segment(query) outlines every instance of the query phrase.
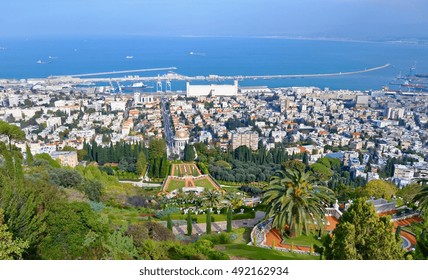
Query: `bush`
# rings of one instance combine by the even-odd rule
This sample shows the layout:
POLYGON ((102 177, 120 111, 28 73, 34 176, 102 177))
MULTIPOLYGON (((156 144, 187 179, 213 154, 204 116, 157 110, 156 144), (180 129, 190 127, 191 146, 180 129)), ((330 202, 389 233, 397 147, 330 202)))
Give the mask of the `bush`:
POLYGON ((168 207, 163 210, 159 211, 155 214, 156 218, 161 219, 169 214, 179 213, 180 211, 180 209, 176 207, 168 207))
POLYGON ((84 192, 91 201, 94 201, 99 202, 101 197, 102 184, 98 181, 89 179, 85 179, 83 184, 77 188, 84 192))
POLYGON ((156 241, 160 241, 175 240, 175 237, 170 230, 158 223, 154 222, 146 222, 142 223, 136 224, 129 226, 127 232, 126 230, 126 235, 133 236, 134 244, 137 248, 142 246, 143 242, 147 239, 151 239, 156 241))
POLYGON ((83 183, 83 179, 82 175, 78 172, 74 170, 68 169, 60 168, 55 170, 55 172, 58 177, 60 182, 60 186, 64 187, 65 188, 77 187, 81 185, 83 183))
POLYGON ((105 207, 105 205, 103 203, 94 201, 89 201, 89 204, 90 206, 93 211, 98 212, 102 211, 105 207))
POLYGON ((258 195, 262 193, 262 190, 259 188, 255 186, 243 186, 239 188, 239 190, 247 193, 253 195, 258 195))
POLYGON ((230 244, 232 240, 231 238, 231 234, 222 232, 223 233, 217 234, 208 234, 201 236, 202 237, 198 240, 206 240, 210 241, 214 244, 216 245, 221 244, 230 244))

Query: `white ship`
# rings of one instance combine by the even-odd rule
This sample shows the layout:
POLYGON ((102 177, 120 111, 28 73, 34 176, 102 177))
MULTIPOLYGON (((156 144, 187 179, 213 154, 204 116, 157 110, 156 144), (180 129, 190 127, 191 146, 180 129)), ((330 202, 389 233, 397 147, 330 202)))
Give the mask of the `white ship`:
POLYGON ((122 89, 127 90, 137 90, 147 88, 149 87, 142 82, 137 82, 130 85, 126 85, 121 87, 122 89))

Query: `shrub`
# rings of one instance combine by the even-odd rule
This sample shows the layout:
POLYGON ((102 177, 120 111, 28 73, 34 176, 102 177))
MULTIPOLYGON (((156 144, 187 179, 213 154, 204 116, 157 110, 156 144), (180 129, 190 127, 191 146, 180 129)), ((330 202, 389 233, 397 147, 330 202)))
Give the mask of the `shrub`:
POLYGON ((169 214, 178 213, 180 212, 180 209, 176 207, 168 207, 163 210, 159 211, 155 214, 156 218, 161 219, 169 214))
POLYGON ((232 239, 231 238, 231 234, 222 232, 223 233, 217 234, 208 234, 201 236, 200 240, 208 240, 212 242, 212 243, 216 245, 221 244, 230 244, 232 239))

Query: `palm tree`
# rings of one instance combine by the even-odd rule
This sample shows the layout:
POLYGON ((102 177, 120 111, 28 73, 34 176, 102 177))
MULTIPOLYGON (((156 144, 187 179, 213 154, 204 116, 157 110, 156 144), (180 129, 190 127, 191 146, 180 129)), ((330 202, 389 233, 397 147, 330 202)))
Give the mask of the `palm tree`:
POLYGON ((195 192, 191 191, 187 193, 186 200, 187 203, 195 203, 197 197, 195 192))
POLYGON ((427 179, 421 179, 417 182, 424 184, 423 185, 420 191, 414 196, 413 201, 415 204, 417 201, 418 205, 418 208, 422 210, 427 209, 428 209, 428 185, 426 184, 428 181, 427 179))
POLYGON ((222 198, 220 192, 212 190, 207 190, 204 194, 203 205, 211 208, 216 207, 220 204, 222 198))
POLYGON ((310 228, 315 225, 322 226, 325 219, 325 208, 332 199, 333 192, 328 188, 314 184, 308 173, 303 172, 299 170, 294 170, 282 171, 278 171, 280 176, 276 176, 272 177, 270 182, 264 192, 263 203, 267 205, 266 214, 266 219, 273 218, 272 223, 273 228, 278 228, 282 235, 288 225, 288 234, 293 237, 301 235, 303 230, 307 235, 310 228))
POLYGON ((242 196, 239 195, 235 193, 228 193, 225 198, 227 200, 228 204, 228 205, 232 206, 232 209, 236 209, 243 205, 243 201, 242 196))

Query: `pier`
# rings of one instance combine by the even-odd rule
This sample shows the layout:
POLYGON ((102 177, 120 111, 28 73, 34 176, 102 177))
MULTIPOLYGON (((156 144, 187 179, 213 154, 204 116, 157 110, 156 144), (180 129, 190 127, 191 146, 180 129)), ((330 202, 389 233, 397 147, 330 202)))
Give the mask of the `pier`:
POLYGON ((316 78, 340 76, 361 74, 380 70, 391 66, 389 63, 381 66, 361 70, 344 72, 327 73, 307 74, 290 74, 268 75, 245 75, 223 76, 219 75, 197 76, 187 76, 172 72, 161 75, 153 76, 137 76, 115 77, 95 77, 99 76, 144 72, 155 71, 169 71, 176 70, 176 67, 159 68, 132 70, 128 70, 83 74, 79 74, 63 76, 50 76, 48 79, 52 82, 59 82, 63 81, 79 83, 88 83, 107 82, 105 83, 118 82, 135 81, 148 82, 153 81, 158 82, 167 81, 165 82, 178 81, 215 81, 236 80, 240 81, 245 80, 259 80, 281 79, 304 78, 316 78))

